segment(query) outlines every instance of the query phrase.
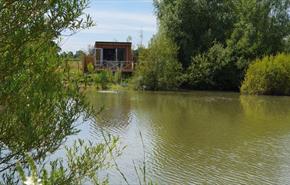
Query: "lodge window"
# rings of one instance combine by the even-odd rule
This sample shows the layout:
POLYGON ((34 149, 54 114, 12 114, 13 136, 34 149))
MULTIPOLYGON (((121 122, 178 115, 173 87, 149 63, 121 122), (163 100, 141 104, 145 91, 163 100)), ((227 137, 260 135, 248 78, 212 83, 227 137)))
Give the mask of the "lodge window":
POLYGON ((118 61, 125 61, 126 59, 125 55, 126 53, 126 52, 125 48, 118 48, 117 51, 117 57, 118 61))
POLYGON ((124 48, 119 48, 109 49, 105 48, 107 49, 103 49, 103 59, 107 61, 116 61, 116 57, 117 57, 117 61, 125 61, 126 59, 126 49, 124 48))
POLYGON ((116 59, 116 50, 114 49, 103 49, 103 59, 109 61, 115 61, 116 59))

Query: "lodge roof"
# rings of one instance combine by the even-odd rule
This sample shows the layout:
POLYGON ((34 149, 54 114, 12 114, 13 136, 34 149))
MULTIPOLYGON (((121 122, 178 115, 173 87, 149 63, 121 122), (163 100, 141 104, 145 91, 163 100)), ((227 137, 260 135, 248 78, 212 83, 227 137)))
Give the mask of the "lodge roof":
POLYGON ((99 44, 114 45, 132 45, 132 43, 130 42, 117 42, 103 41, 96 41, 95 44, 99 44))

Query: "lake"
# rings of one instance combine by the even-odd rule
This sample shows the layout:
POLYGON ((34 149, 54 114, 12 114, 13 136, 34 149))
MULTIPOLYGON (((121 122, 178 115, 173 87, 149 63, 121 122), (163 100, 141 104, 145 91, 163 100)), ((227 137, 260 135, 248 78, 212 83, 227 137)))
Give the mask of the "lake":
MULTIPOLYGON (((87 122, 81 126, 81 132, 75 137, 86 138, 90 140, 101 140, 100 128, 120 138, 121 144, 127 146, 122 155, 117 161, 121 169, 132 184, 137 184, 138 180, 134 168, 133 161, 141 165, 143 161, 143 149, 145 149, 146 159, 147 175, 160 184, 290 184, 290 97, 241 96, 237 93, 211 92, 106 92, 99 93, 91 90, 88 94, 88 99, 96 110, 105 108, 98 116, 96 122, 87 122), (145 147, 142 146, 140 131, 142 134, 145 147)), ((115 172, 108 172, 112 184, 125 184, 120 175, 115 172)))

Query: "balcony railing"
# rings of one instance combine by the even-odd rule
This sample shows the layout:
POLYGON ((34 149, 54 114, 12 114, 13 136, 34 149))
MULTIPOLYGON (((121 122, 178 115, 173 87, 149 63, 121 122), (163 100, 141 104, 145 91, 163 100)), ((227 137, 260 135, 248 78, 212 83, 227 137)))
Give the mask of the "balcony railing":
POLYGON ((106 69, 114 71, 120 70, 126 72, 132 72, 134 68, 134 63, 131 61, 113 61, 103 60, 102 62, 100 61, 96 61, 96 62, 95 66, 96 70, 101 70, 106 69))

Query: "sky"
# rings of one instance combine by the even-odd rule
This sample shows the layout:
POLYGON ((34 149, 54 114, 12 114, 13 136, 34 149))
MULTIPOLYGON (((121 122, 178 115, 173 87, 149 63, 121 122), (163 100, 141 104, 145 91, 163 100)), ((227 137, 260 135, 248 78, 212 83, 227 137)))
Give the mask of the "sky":
POLYGON ((94 45, 94 41, 117 41, 122 42, 127 40, 128 36, 132 36, 133 47, 141 43, 146 46, 153 35, 157 32, 157 28, 156 17, 154 14, 153 0, 91 0, 89 8, 84 11, 90 14, 92 18, 96 25, 89 29, 83 30, 69 37, 65 37, 60 44, 63 51, 71 51, 82 50, 87 51, 89 45, 94 45), (144 35, 142 40, 140 35, 144 35))

